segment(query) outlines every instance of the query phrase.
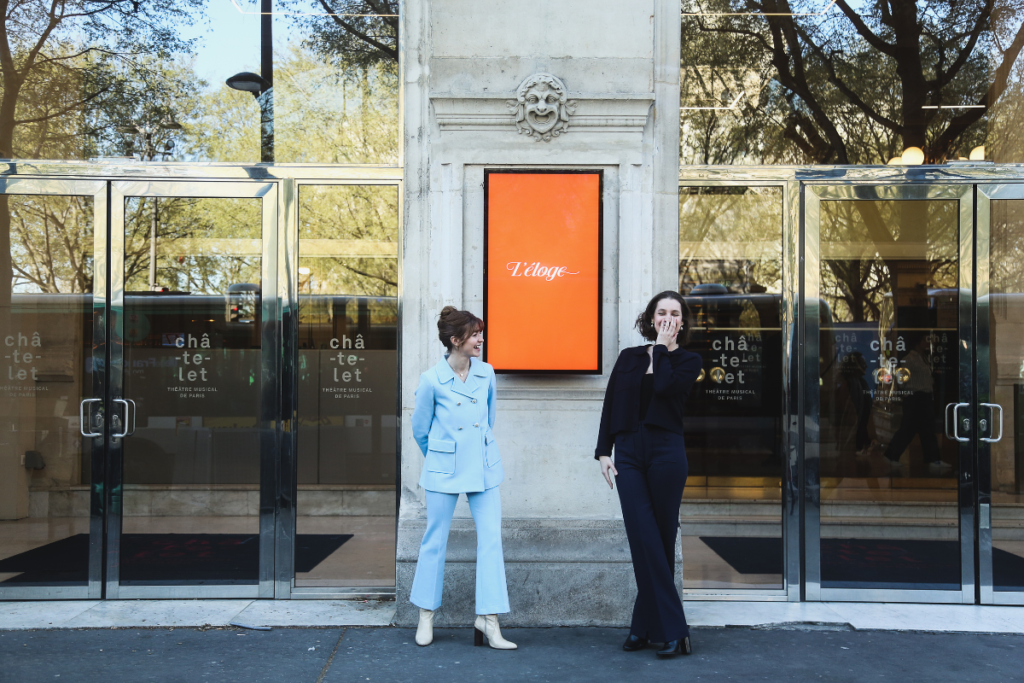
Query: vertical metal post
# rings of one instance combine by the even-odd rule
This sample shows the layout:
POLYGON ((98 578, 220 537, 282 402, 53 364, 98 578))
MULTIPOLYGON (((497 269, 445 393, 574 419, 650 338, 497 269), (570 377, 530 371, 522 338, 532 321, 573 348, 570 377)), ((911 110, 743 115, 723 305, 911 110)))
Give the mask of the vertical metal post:
POLYGON ((153 199, 153 209, 151 222, 150 249, 149 280, 149 287, 150 291, 156 291, 157 285, 157 238, 158 216, 158 200, 155 196, 153 199))
POLYGON ((269 85, 257 98, 260 107, 261 123, 261 162, 274 163, 274 117, 273 94, 274 75, 273 70, 273 44, 272 27, 273 23, 272 0, 261 0, 261 75, 269 85))
POLYGON ((260 107, 260 134, 261 162, 271 163, 275 161, 273 88, 271 87, 256 97, 260 107))

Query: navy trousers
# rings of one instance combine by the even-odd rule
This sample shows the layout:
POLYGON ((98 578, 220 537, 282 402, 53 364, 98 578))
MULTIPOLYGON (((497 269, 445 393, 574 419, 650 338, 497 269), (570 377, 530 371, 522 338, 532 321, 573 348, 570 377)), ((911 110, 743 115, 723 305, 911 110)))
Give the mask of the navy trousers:
POLYGON ((615 467, 618 472, 616 480, 638 591, 631 622, 630 634, 656 642, 666 642, 689 637, 689 632, 681 600, 674 582, 674 552, 682 494, 688 474, 688 467, 683 436, 662 429, 641 425, 636 432, 617 435, 615 443, 615 467))

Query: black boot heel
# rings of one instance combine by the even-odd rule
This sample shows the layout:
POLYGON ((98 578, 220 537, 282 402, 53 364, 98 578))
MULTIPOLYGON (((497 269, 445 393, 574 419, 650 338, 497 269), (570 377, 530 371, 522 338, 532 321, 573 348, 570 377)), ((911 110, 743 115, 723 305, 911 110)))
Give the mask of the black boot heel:
POLYGON ((656 654, 659 658, 669 658, 684 655, 690 655, 692 652, 689 636, 680 640, 676 640, 667 642, 662 650, 657 651, 656 654))
POLYGON ((474 628, 474 646, 482 646, 484 641, 484 634, 478 629, 474 628))

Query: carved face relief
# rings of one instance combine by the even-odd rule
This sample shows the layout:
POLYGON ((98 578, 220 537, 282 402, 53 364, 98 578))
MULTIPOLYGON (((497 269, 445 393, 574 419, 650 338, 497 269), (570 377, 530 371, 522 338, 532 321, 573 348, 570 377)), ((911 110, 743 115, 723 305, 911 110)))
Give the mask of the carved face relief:
POLYGON ((507 107, 514 113, 516 126, 520 134, 529 135, 538 141, 543 140, 547 142, 567 131, 570 117, 575 111, 577 105, 576 101, 568 99, 565 86, 558 78, 550 74, 535 74, 527 79, 518 87, 516 100, 508 100, 507 107))
POLYGON ((552 130, 559 120, 559 110, 560 100, 559 95, 549 84, 541 82, 529 88, 525 96, 525 114, 527 122, 533 130, 542 135, 552 130))

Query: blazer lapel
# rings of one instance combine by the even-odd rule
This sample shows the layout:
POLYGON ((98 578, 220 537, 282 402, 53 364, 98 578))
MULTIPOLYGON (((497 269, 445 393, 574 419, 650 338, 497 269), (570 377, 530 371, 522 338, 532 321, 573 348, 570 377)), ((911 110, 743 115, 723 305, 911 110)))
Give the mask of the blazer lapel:
POLYGON ((465 382, 457 378, 454 371, 448 363, 446 359, 442 359, 435 368, 441 384, 451 381, 452 391, 469 398, 477 398, 473 393, 482 385, 482 378, 487 375, 480 369, 478 364, 471 361, 471 368, 469 373, 465 382))
POLYGON ((626 366, 621 369, 626 372, 631 372, 637 368, 643 360, 649 362, 645 345, 631 349, 626 366))

